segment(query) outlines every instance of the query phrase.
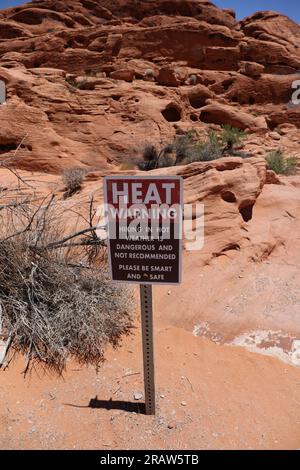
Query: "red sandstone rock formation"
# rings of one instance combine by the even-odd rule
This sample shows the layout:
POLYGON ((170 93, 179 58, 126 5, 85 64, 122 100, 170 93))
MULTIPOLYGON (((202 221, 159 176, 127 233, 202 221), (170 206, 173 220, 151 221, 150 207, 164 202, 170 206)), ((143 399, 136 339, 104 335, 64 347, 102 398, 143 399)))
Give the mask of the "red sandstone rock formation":
MULTIPOLYGON (((148 448, 299 448, 299 442, 299 369, 276 360, 249 353, 243 349, 213 344, 199 335, 223 344, 230 342, 280 356, 286 361, 299 366, 299 351, 293 341, 299 337, 300 176, 281 177, 266 169, 265 154, 282 147, 290 157, 300 155, 300 107, 290 105, 293 81, 299 79, 300 61, 300 27, 287 18, 272 12, 258 13, 238 23, 232 10, 220 10, 209 2, 198 0, 39 0, 0 12, 0 77, 7 85, 7 103, 0 107, 0 159, 13 155, 18 147, 15 163, 24 178, 34 182, 36 198, 54 192, 63 208, 73 208, 74 223, 92 193, 96 203, 102 202, 101 179, 104 174, 121 171, 119 164, 139 154, 144 143, 163 145, 178 134, 195 127, 200 135, 205 135, 209 126, 218 131, 225 122, 247 131, 244 151, 252 154, 251 158, 226 157, 212 162, 196 163, 164 169, 164 173, 181 175, 184 179, 185 201, 205 204, 205 246, 199 253, 185 251, 183 284, 175 289, 158 287, 155 293, 159 405, 160 423, 140 420, 144 417, 97 409, 97 415, 86 411, 87 400, 95 393, 102 397, 130 401, 134 387, 142 388, 141 375, 127 372, 141 370, 139 335, 126 340, 123 349, 109 353, 109 364, 99 382, 91 371, 68 370, 69 389, 62 385, 45 380, 32 382, 32 389, 24 391, 24 383, 13 368, 4 376, 0 404, 0 448, 109 448, 135 447, 148 448), (64 167, 87 167, 88 173, 80 193, 68 200, 63 200, 64 187, 59 174, 64 167), (61 403, 76 403, 76 408, 70 407, 61 412, 61 403), (33 434, 28 426, 28 414, 36 427, 33 434), (184 409, 180 404, 181 400, 188 402, 184 409)), ((12 173, 0 168, 0 189, 12 188, 16 183, 12 173)), ((31 186, 23 188, 25 196, 34 190, 31 186)), ((122 174, 137 174, 135 169, 122 174)), ((73 222, 71 217, 65 224, 71 226, 73 222)))
POLYGON ((9 144, 13 150, 26 135, 23 148, 18 154, 17 165, 27 169, 60 172, 63 167, 75 165, 98 169, 104 169, 138 153, 139 147, 147 140, 160 144, 169 141, 177 132, 193 127, 205 130, 206 124, 218 125, 227 123, 262 135, 282 124, 290 123, 300 128, 300 110, 289 104, 292 94, 292 84, 298 77, 297 73, 300 68, 300 52, 299 47, 300 27, 287 18, 272 12, 257 13, 238 24, 232 11, 222 10, 209 3, 198 0, 111 1, 77 0, 40 0, 2 11, 0 17, 0 78, 7 84, 8 104, 0 109, 0 143, 2 155, 9 144))

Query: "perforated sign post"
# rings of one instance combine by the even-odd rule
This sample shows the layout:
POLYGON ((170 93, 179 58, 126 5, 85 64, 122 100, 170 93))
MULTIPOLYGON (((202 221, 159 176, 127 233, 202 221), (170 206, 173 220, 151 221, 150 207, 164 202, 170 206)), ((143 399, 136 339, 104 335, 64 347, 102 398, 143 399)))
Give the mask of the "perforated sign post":
POLYGON ((183 208, 183 186, 181 177, 169 177, 109 176, 104 178, 104 197, 106 218, 108 230, 108 246, 111 277, 113 281, 140 284, 144 372, 146 414, 155 414, 155 391, 154 368, 152 288, 152 284, 177 284, 181 282, 182 232, 183 208))

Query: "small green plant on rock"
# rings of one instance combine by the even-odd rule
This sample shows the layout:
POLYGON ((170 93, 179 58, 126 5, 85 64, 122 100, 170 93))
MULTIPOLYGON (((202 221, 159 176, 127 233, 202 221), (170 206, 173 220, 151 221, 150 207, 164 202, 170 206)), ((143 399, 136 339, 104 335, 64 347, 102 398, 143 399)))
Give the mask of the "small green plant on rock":
POLYGON ((283 149, 278 149, 273 151, 268 154, 266 158, 268 165, 268 169, 273 170, 276 174, 289 175, 296 173, 298 162, 295 157, 285 157, 283 149))
POLYGON ((194 74, 193 74, 189 76, 188 80, 188 84, 193 86, 197 84, 197 76, 194 74))
POLYGON ((154 70, 151 68, 147 69, 146 68, 145 74, 145 78, 146 76, 147 80, 153 80, 155 76, 154 70))
POLYGON ((154 169, 157 168, 157 163, 159 155, 159 152, 154 144, 148 144, 144 147, 142 155, 142 161, 139 161, 138 164, 139 169, 145 171, 149 171, 154 169))
POLYGON ((222 149, 219 140, 218 135, 213 130, 210 130, 205 141, 196 143, 190 151, 187 160, 188 163, 199 161, 211 161, 220 158, 222 155, 222 149))
POLYGON ((223 148, 223 153, 230 153, 234 151, 235 147, 240 145, 242 141, 246 136, 246 132, 243 131, 237 128, 231 126, 227 124, 223 125, 222 126, 222 133, 221 138, 222 142, 225 146, 224 150, 223 148))
POLYGON ((172 144, 168 144, 159 151, 156 146, 152 144, 147 144, 144 148, 142 155, 142 161, 138 161, 137 165, 138 165, 139 169, 145 171, 149 171, 154 169, 173 166, 175 161, 172 155, 174 149, 172 144))
POLYGON ((68 84, 74 88, 81 90, 85 89, 85 87, 88 81, 86 77, 85 76, 82 80, 78 81, 73 77, 67 76, 65 79, 65 80, 68 84))
POLYGON ((181 164, 188 160, 197 141, 197 134, 193 128, 182 135, 176 136, 172 142, 163 146, 159 151, 154 144, 149 144, 145 146, 142 155, 142 160, 137 163, 140 170, 147 171, 158 168, 168 167, 181 164))
POLYGON ((182 135, 176 136, 172 142, 164 147, 159 151, 155 145, 150 144, 145 147, 142 156, 142 160, 137 163, 139 168, 144 171, 154 170, 153 169, 195 162, 203 162, 215 160, 222 157, 226 153, 231 153, 231 155, 243 158, 252 156, 251 154, 243 152, 238 152, 233 149, 239 144, 246 135, 246 133, 238 129, 225 125, 220 136, 214 130, 210 129, 206 138, 200 141, 197 133, 193 128, 182 135), (226 144, 225 148, 222 146, 226 144))
POLYGON ((175 160, 175 165, 183 163, 185 160, 189 158, 194 147, 195 147, 197 134, 196 133, 193 129, 192 129, 188 131, 183 135, 175 137, 175 138, 172 144, 173 148, 173 152, 174 152, 176 157, 175 160))

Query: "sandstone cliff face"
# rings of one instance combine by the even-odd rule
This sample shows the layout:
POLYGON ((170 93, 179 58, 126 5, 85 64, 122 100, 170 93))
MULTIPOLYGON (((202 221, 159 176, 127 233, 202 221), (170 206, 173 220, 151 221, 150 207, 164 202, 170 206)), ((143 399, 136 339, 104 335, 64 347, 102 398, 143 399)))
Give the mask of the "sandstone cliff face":
MULTIPOLYGON (((299 177, 279 177, 266 169, 265 155, 268 151, 283 148, 289 156, 300 157, 300 106, 290 106, 292 84, 300 67, 299 26, 283 16, 270 12, 261 12, 237 24, 233 12, 219 9, 209 3, 196 0, 161 1, 60 1, 48 0, 33 2, 17 8, 2 11, 0 30, 0 77, 7 86, 7 104, 0 106, 0 158, 6 160, 10 155, 26 180, 31 180, 31 172, 35 172, 35 192, 38 196, 53 192, 61 199, 64 191, 62 180, 58 176, 65 167, 82 167, 88 170, 82 192, 62 204, 83 211, 91 193, 97 202, 102 202, 101 179, 103 175, 114 172, 136 174, 136 169, 124 171, 124 163, 137 157, 146 142, 160 146, 193 127, 203 137, 210 127, 218 131, 223 123, 248 131, 244 150, 248 155, 247 159, 233 157, 165 169, 163 173, 182 175, 185 186, 185 203, 205 203, 205 246, 196 255, 185 253, 185 305, 189 305, 190 290, 188 283, 195 285, 201 281, 199 274, 205 265, 212 268, 207 290, 224 260, 233 260, 239 268, 248 265, 249 261, 261 261, 284 248, 291 251, 291 262, 297 248, 292 234, 299 230, 299 177), (269 197, 276 209, 276 217, 268 201, 269 197)), ((184 316, 185 326, 200 314, 192 301, 189 309, 191 317, 184 316)), ((13 185, 6 170, 1 169, 1 177, 7 186, 13 185)), ((170 311, 170 321, 175 323, 173 303, 168 303, 163 311, 170 311)))
MULTIPOLYGON (((62 180, 57 177, 65 167, 84 167, 88 173, 82 194, 71 199, 81 211, 91 192, 101 202, 101 179, 104 174, 124 171, 124 163, 137 157, 145 143, 162 145, 193 127, 203 137, 210 127, 218 131, 223 123, 248 131, 244 150, 248 155, 247 159, 232 157, 205 163, 195 163, 163 169, 164 173, 182 175, 185 181, 185 203, 205 203, 205 246, 192 261, 199 268, 225 257, 242 256, 241 264, 247 264, 250 260, 261 261, 289 239, 288 231, 281 234, 273 226, 271 213, 266 235, 259 232, 263 220, 258 220, 260 201, 273 189, 281 208, 287 192, 291 192, 291 220, 298 219, 299 208, 296 203, 300 177, 279 177, 266 169, 265 155, 268 151, 284 148, 289 156, 300 157, 300 106, 291 106, 292 84, 300 67, 300 27, 287 18, 272 12, 258 13, 237 23, 233 12, 216 8, 212 3, 196 0, 161 0, 138 2, 126 0, 96 2, 91 0, 71 1, 44 0, 2 11, 0 29, 0 77, 7 86, 7 104, 0 106, 0 158, 4 160, 13 155, 13 164, 24 171, 24 179, 30 179, 30 172, 38 172, 37 194, 53 192, 60 198, 63 193, 62 180)), ((286 225, 286 213, 284 209, 276 219, 286 225)), ((136 168, 126 172, 135 175, 136 168)), ((4 180, 9 175, 1 170, 4 180)))
MULTIPOLYGON (((300 175, 280 177, 266 168, 265 154, 282 147, 289 156, 300 157, 300 106, 291 105, 292 83, 300 78, 300 27, 287 18, 272 12, 260 12, 237 23, 233 10, 220 10, 207 0, 38 0, 19 7, 0 11, 0 78, 7 87, 7 103, 0 106, 0 163, 11 158, 23 181, 21 195, 41 201, 48 194, 55 194, 66 227, 71 230, 87 217, 92 194, 96 205, 103 201, 102 176, 106 174, 137 174, 137 169, 125 170, 121 164, 138 156, 145 143, 162 145, 193 127, 203 137, 209 128, 219 131, 225 123, 247 131, 244 150, 251 158, 228 157, 210 162, 199 162, 163 169, 164 174, 179 175, 184 179, 185 203, 204 203, 205 223, 205 243, 203 249, 196 252, 184 250, 182 285, 172 288, 161 286, 155 289, 155 322, 159 419, 152 422, 142 415, 96 409, 96 414, 86 412, 87 399, 95 394, 125 403, 132 400, 133 390, 143 389, 141 369, 139 334, 126 339, 122 349, 109 352, 109 363, 101 377, 96 379, 92 371, 69 367, 67 383, 36 379, 25 390, 19 362, 4 375, 0 395, 0 447, 11 448, 128 448, 262 448, 299 448, 299 440, 299 368, 228 345, 232 343, 279 357, 294 365, 300 365, 299 335, 300 197, 300 175), (88 170, 81 190, 68 200, 63 198, 65 188, 60 173, 66 167, 82 167, 88 170), (61 403, 76 403, 76 407, 68 407, 61 413, 61 403), (105 441, 99 440, 99 422, 105 441), (28 415, 35 431, 28 429, 28 415), (43 411, 35 405, 40 401, 43 411)), ((15 198, 20 192, 19 182, 12 172, 0 166, 0 193, 15 198)))
POLYGON ((198 0, 161 0, 145 1, 43 0, 0 11, 0 77, 7 85, 8 105, 0 107, 0 151, 2 155, 13 151, 24 138, 24 143, 18 153, 17 166, 26 169, 59 172, 66 166, 82 166, 95 169, 108 169, 130 157, 136 155, 145 141, 163 144, 175 135, 194 126, 204 132, 208 124, 217 126, 227 123, 256 134, 263 147, 268 132, 285 123, 294 124, 294 151, 299 141, 300 114, 299 106, 291 106, 292 84, 299 76, 300 64, 300 27, 287 18, 272 12, 258 13, 238 23, 232 11, 219 9, 209 2, 198 0))

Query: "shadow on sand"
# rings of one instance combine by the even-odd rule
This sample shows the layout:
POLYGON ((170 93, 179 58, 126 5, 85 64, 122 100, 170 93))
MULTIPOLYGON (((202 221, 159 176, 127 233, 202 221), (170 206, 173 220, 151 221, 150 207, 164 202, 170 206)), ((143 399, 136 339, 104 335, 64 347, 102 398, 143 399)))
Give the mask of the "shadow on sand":
POLYGON ((128 412, 141 414, 145 414, 145 404, 138 402, 133 402, 117 400, 100 400, 97 396, 94 398, 92 398, 87 406, 76 405, 67 403, 64 405, 79 408, 91 408, 95 409, 96 408, 100 409, 113 410, 120 410, 128 412))

